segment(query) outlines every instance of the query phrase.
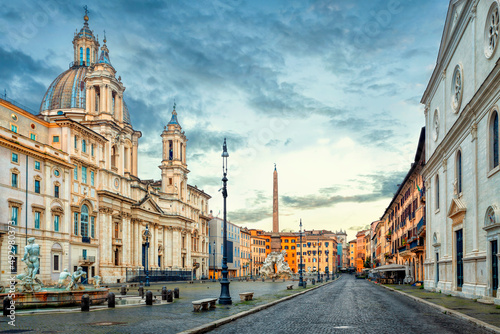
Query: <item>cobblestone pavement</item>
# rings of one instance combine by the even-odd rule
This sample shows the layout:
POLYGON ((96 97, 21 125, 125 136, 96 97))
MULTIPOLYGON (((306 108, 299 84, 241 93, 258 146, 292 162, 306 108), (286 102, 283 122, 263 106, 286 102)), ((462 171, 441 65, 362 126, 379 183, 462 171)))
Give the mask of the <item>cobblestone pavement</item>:
POLYGON ((436 309, 364 280, 357 280, 352 276, 344 275, 341 279, 333 283, 264 310, 219 327, 212 333, 257 333, 261 334, 270 333, 426 333, 472 333, 477 334, 490 332, 466 321, 453 316, 442 313, 436 309))
MULTIPOLYGON (((257 305, 263 304, 297 292, 297 282, 293 282, 295 286, 295 290, 286 290, 286 286, 292 282, 272 282, 268 281, 246 282, 233 281, 230 285, 230 291, 233 303, 230 307, 217 305, 215 310, 194 313, 191 301, 211 297, 220 297, 220 284, 216 282, 188 284, 182 283, 154 285, 150 289, 156 295, 160 294, 157 290, 166 285, 168 289, 180 288, 180 299, 174 299, 173 303, 152 306, 120 307, 113 309, 102 308, 102 310, 87 312, 80 312, 78 308, 72 308, 76 311, 72 313, 60 313, 25 315, 19 310, 16 317, 16 328, 12 327, 7 324, 8 317, 0 317, 0 332, 13 333, 175 333, 192 328, 241 312, 248 310, 257 305), (238 293, 248 291, 254 292, 254 300, 249 302, 241 302, 238 293)), ((132 294, 137 295, 137 288, 130 288, 128 295, 132 294)), ((113 289, 118 298, 117 289, 113 289)), ((312 286, 308 284, 308 289, 312 286)))

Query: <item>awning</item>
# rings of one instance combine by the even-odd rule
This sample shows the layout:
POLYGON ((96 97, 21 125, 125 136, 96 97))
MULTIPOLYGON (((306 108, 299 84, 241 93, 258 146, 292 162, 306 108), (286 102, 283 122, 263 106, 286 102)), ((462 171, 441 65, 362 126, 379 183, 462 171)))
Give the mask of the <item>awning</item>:
POLYGON ((405 271, 407 266, 395 264, 390 264, 388 265, 384 265, 373 269, 373 272, 380 272, 397 271, 405 271))

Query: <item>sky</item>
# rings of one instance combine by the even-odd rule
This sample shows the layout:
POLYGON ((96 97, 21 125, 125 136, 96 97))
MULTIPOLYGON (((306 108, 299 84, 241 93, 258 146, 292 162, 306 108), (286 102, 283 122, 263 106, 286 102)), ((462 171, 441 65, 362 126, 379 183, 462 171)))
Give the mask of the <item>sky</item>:
POLYGON ((222 143, 226 137, 229 155, 227 212, 231 222, 249 228, 272 229, 273 170, 276 162, 279 182, 280 229, 298 230, 300 218, 305 229, 346 230, 352 239, 357 231, 380 218, 413 162, 421 129, 424 125, 423 107, 419 102, 435 65, 448 5, 446 0, 260 1, 238 0, 190 1, 88 1, 82 3, 59 0, 36 1, 21 0, 2 3, 0 20, 0 92, 37 112, 49 84, 73 62, 72 36, 83 26, 84 4, 89 8, 89 25, 102 43, 105 29, 111 62, 126 87, 124 99, 129 108, 134 129, 143 132, 139 144, 139 178, 160 179, 161 132, 170 119, 174 100, 179 121, 187 137, 188 182, 213 196, 208 204, 216 217, 222 211, 222 143))

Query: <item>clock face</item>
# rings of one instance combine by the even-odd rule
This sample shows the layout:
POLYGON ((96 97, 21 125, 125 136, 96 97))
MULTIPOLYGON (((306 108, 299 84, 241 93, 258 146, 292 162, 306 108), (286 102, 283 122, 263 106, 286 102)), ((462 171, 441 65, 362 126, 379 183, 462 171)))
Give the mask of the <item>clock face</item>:
POLYGON ((118 189, 119 187, 119 182, 118 178, 115 178, 114 183, 115 188, 118 189))

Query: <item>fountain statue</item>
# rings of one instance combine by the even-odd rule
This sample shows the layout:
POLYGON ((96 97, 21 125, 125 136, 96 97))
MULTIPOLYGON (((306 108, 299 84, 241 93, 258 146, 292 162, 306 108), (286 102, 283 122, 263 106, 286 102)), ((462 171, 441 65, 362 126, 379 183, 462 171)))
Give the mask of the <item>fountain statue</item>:
POLYGON ((277 278, 286 276, 290 277, 293 274, 288 264, 285 260, 286 251, 284 250, 280 252, 271 252, 267 257, 260 271, 261 275, 266 276, 273 278, 277 278), (276 269, 274 268, 276 264, 276 269))
MULTIPOLYGON (((84 294, 88 294, 92 300, 92 304, 100 304, 104 302, 108 293, 109 289, 105 288, 100 288, 101 278, 98 276, 94 276, 94 287, 86 287, 80 283, 82 277, 86 277, 86 273, 81 266, 72 274, 66 268, 60 273, 58 283, 53 287, 45 287, 41 280, 37 276, 40 269, 40 246, 35 243, 35 237, 29 237, 27 243, 22 260, 26 265, 24 269, 24 273, 16 276, 16 291, 15 298, 16 308, 29 308, 50 307, 73 306, 81 303, 81 299, 84 294)), ((6 289, 0 286, 0 300, 10 296, 11 292, 7 293, 6 289)))

